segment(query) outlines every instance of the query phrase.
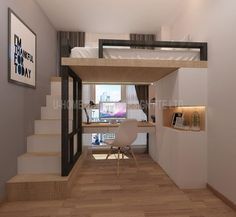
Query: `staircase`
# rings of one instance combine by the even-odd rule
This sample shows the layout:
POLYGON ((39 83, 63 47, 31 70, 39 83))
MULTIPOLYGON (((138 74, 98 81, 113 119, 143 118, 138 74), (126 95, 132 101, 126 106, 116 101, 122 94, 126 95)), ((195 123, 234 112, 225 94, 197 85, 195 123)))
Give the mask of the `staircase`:
MULTIPOLYGON (((17 158, 17 175, 7 182, 7 198, 9 201, 22 200, 31 200, 60 199, 65 198, 68 193, 68 184, 71 177, 61 177, 61 80, 58 76, 51 79, 51 95, 46 96, 46 106, 41 108, 41 120, 35 120, 34 126, 34 135, 28 136, 27 141, 27 152, 17 158)), ((69 88, 69 94, 71 99, 72 91, 72 84, 70 81, 69 88)), ((69 120, 69 129, 72 130, 72 120, 69 120)), ((69 117, 72 117, 72 109, 69 112, 69 117)))

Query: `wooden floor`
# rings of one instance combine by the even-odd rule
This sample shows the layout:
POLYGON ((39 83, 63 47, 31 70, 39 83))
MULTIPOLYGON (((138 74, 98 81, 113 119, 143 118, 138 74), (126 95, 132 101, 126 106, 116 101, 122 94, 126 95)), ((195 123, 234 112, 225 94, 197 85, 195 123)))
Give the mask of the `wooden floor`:
POLYGON ((123 160, 121 163, 120 177, 116 177, 116 160, 103 160, 104 155, 89 156, 81 169, 71 195, 71 197, 63 201, 20 202, 15 202, 2 204, 0 208, 0 217, 236 217, 236 212, 234 211, 213 195, 209 190, 193 190, 184 192, 178 189, 160 167, 151 160, 148 155, 137 155, 140 168, 138 171, 132 159, 123 160), (96 161, 94 157, 101 159, 96 161))

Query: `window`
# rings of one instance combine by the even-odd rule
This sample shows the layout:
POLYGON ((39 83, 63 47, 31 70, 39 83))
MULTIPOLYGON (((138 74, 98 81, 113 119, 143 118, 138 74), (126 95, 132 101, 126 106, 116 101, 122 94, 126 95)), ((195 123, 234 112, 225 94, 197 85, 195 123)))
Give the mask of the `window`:
MULTIPOLYGON (((103 84, 95 85, 87 85, 83 84, 83 103, 88 104, 90 100, 94 101, 98 105, 100 101, 112 101, 117 102, 122 100, 122 101, 127 103, 128 112, 127 114, 127 118, 140 120, 146 120, 146 116, 139 106, 139 102, 136 94, 135 85, 107 85, 103 84)), ((105 140, 110 139, 114 139, 115 137, 114 133, 100 134, 91 134, 91 136, 88 140, 87 137, 83 143, 88 145, 92 140, 92 144, 96 145, 100 145, 105 140)), ((88 109, 89 114, 91 122, 100 122, 99 115, 99 110, 97 105, 96 107, 88 109)), ((146 144, 146 134, 139 134, 138 138, 135 144, 141 145, 146 144)), ((83 121, 86 121, 86 117, 83 111, 83 121)))
POLYGON ((111 101, 113 102, 117 102, 121 100, 121 85, 96 85, 95 88, 95 102, 97 105, 100 101, 103 102, 107 102, 111 101))
POLYGON ((82 87, 82 99, 84 104, 88 104, 90 102, 91 98, 91 85, 83 84, 82 87))

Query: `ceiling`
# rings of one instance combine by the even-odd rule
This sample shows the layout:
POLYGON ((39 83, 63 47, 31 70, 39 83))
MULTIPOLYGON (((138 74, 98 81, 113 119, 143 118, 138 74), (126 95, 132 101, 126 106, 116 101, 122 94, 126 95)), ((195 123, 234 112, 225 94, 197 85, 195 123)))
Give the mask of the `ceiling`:
POLYGON ((155 33, 159 30, 161 26, 171 24, 181 12, 182 6, 189 0, 35 0, 39 5, 57 30, 80 31, 90 32, 111 33, 155 33))

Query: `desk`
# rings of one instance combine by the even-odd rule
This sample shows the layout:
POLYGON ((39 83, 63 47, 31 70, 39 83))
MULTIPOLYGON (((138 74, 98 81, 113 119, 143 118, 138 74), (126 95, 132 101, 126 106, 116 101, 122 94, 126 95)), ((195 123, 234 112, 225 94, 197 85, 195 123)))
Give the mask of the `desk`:
MULTIPOLYGON (((82 123, 82 127, 83 131, 84 134, 99 133, 116 133, 117 130, 120 124, 118 123, 114 124, 106 123, 92 123, 90 124, 82 123)), ((138 133, 154 133, 155 131, 155 124, 150 122, 138 122, 138 133)))
MULTIPOLYGON (((106 123, 92 123, 90 124, 82 123, 82 126, 83 134, 102 133, 116 133, 118 128, 120 124, 118 123, 114 124, 106 123)), ((147 151, 149 154, 149 147, 150 147, 152 151, 153 148, 151 147, 155 147, 156 139, 156 127, 154 123, 148 122, 138 122, 138 133, 147 133, 147 151)))

